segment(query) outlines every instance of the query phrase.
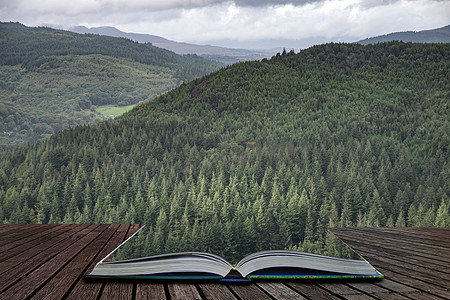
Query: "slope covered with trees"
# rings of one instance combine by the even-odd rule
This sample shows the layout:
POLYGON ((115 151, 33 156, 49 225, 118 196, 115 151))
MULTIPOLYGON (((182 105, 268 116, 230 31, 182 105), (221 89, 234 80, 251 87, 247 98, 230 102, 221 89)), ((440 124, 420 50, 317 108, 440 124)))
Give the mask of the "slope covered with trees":
POLYGON ((127 39, 93 35, 82 35, 66 31, 43 28, 30 28, 18 23, 0 23, 0 75, 2 79, 0 83, 0 149, 10 148, 17 144, 36 140, 71 126, 97 121, 98 117, 89 111, 100 105, 113 105, 124 106, 149 100, 160 94, 185 82, 217 70, 222 65, 194 56, 181 56, 169 51, 146 44, 140 44, 127 39))
POLYGON ((0 154, 0 220, 11 223, 97 222, 146 223, 151 233, 144 242, 149 253, 189 250, 211 251, 234 261, 251 252, 264 249, 285 248, 311 250, 325 247, 333 238, 326 233, 327 226, 449 226, 450 169, 449 164, 449 44, 411 44, 392 42, 378 45, 330 44, 312 47, 297 53, 282 53, 269 60, 236 64, 185 84, 115 119, 70 129, 54 135, 48 140, 0 154))

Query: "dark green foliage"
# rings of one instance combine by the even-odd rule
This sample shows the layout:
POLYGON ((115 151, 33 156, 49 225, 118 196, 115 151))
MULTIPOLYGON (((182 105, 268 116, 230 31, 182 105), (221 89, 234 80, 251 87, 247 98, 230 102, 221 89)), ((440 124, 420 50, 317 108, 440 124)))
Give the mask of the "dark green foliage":
POLYGON ((0 154, 0 212, 5 222, 142 222, 151 227, 150 252, 191 250, 212 251, 233 261, 251 252, 270 248, 319 249, 332 239, 325 231, 327 226, 417 226, 448 225, 449 191, 449 100, 450 83, 447 75, 450 44, 409 44, 395 42, 368 46, 340 44, 330 44, 313 47, 297 54, 289 53, 278 55, 267 61, 240 63, 183 85, 115 119, 88 126, 79 126, 54 135, 48 140, 0 154))
POLYGON ((141 44, 122 38, 116 38, 94 35, 83 35, 47 28, 30 28, 17 23, 0 23, 0 109, 0 149, 7 149, 19 144, 47 137, 54 133, 69 127, 101 120, 94 112, 96 107, 104 105, 126 106, 144 102, 185 82, 219 69, 222 65, 205 60, 194 55, 183 56, 146 44, 141 44))
MULTIPOLYGON (((144 44, 138 43, 128 39, 111 37, 91 34, 79 34, 62 30, 57 30, 45 27, 31 28, 25 26, 19 23, 0 23, 0 61, 2 65, 20 65, 26 69, 38 68, 43 64, 47 64, 51 67, 54 61, 52 56, 80 55, 99 54, 119 58, 124 58, 148 65, 171 68, 177 70, 181 67, 185 67, 193 63, 197 64, 202 63, 206 66, 212 69, 212 63, 197 56, 181 56, 169 51, 155 47, 148 43, 144 44)), ((198 72, 194 77, 190 77, 190 80, 199 76, 198 72)))

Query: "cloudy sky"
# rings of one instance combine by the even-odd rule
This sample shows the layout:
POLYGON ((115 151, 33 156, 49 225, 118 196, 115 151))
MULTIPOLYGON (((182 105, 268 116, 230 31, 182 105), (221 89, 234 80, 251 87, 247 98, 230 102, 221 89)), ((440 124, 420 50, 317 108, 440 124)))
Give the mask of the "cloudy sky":
POLYGON ((236 0, 232 1, 220 0, 0 0, 0 21, 18 21, 28 26, 57 25, 63 28, 79 25, 90 27, 105 26, 113 26, 125 32, 145 33, 162 36, 171 40, 202 44, 208 44, 233 47, 256 48, 284 47, 291 48, 305 47, 310 44, 332 41, 339 42, 350 42, 369 37, 392 32, 411 30, 417 31, 441 27, 450 24, 450 0, 236 0))

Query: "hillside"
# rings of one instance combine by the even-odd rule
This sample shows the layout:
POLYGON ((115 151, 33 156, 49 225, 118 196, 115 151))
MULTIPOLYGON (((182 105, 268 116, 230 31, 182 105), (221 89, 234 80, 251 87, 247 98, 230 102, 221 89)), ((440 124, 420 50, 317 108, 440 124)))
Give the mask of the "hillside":
POLYGON ((117 37, 123 37, 142 43, 150 43, 154 46, 172 51, 178 54, 195 54, 205 58, 218 61, 226 64, 230 64, 238 62, 253 60, 259 60, 270 57, 274 54, 273 52, 256 50, 238 49, 219 47, 207 45, 199 45, 181 42, 177 42, 153 35, 133 33, 127 33, 119 30, 113 27, 108 27, 108 26, 88 28, 84 26, 78 26, 70 28, 71 31, 79 33, 89 33, 117 37))
POLYGON ((429 30, 418 31, 418 32, 413 31, 397 32, 379 36, 373 37, 358 41, 357 43, 364 44, 364 45, 378 43, 382 42, 397 41, 409 42, 422 43, 450 43, 450 25, 440 28, 429 30))
POLYGON ((128 39, 76 34, 71 32, 44 28, 30 28, 17 23, 0 23, 0 72, 2 79, 0 86, 0 149, 10 148, 18 144, 34 141, 71 126, 99 121, 98 113, 91 113, 99 106, 107 105, 120 106, 130 105, 149 100, 160 94, 188 81, 218 69, 223 65, 193 56, 181 56, 169 51, 146 44, 139 44, 128 39))
POLYGON ((366 46, 355 44, 329 44, 312 47, 297 53, 281 53, 269 60, 236 64, 185 84, 146 103, 115 119, 66 130, 36 144, 0 154, 0 219, 10 223, 40 222, 45 223, 146 223, 152 232, 145 242, 147 254, 188 250, 209 251, 234 261, 249 253, 264 249, 288 248, 309 251, 324 247, 332 252, 332 237, 326 233, 327 226, 449 226, 450 176, 449 158, 450 128, 448 103, 450 87, 448 76, 450 44, 417 44, 392 42, 366 46))

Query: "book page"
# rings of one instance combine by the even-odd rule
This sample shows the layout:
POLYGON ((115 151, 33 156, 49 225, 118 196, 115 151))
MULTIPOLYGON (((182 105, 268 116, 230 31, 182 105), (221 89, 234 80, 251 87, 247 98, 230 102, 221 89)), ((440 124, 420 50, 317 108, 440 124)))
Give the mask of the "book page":
POLYGON ((242 275, 254 279, 295 278, 369 278, 381 278, 384 276, 374 269, 370 264, 354 251, 346 244, 336 237, 330 232, 328 232, 326 241, 322 247, 317 247, 313 244, 303 243, 304 248, 297 247, 296 251, 282 250, 275 250, 263 251, 251 254, 247 256, 237 263, 236 268, 240 271, 242 275))
POLYGON ((162 254, 149 256, 148 248, 149 244, 147 242, 149 233, 146 227, 142 227, 133 235, 115 249, 100 262, 89 275, 89 277, 109 277, 159 279, 219 279, 227 275, 232 268, 232 265, 222 258, 214 254, 198 252, 185 252, 162 254))
MULTIPOLYGON (((244 277, 260 279, 281 278, 311 278, 327 276, 331 278, 338 274, 345 276, 376 276, 381 275, 367 262, 344 243, 328 231, 325 242, 319 247, 317 243, 304 242, 301 246, 291 248, 286 250, 282 249, 259 251, 248 255, 237 263, 235 269, 244 277)), ((227 260, 213 253, 190 251, 184 251, 172 253, 155 253, 154 245, 155 241, 152 237, 152 229, 144 225, 134 235, 120 245, 99 263, 92 274, 127 276, 150 276, 154 278, 192 278, 196 276, 200 278, 218 278, 228 276, 233 267, 227 260)))

